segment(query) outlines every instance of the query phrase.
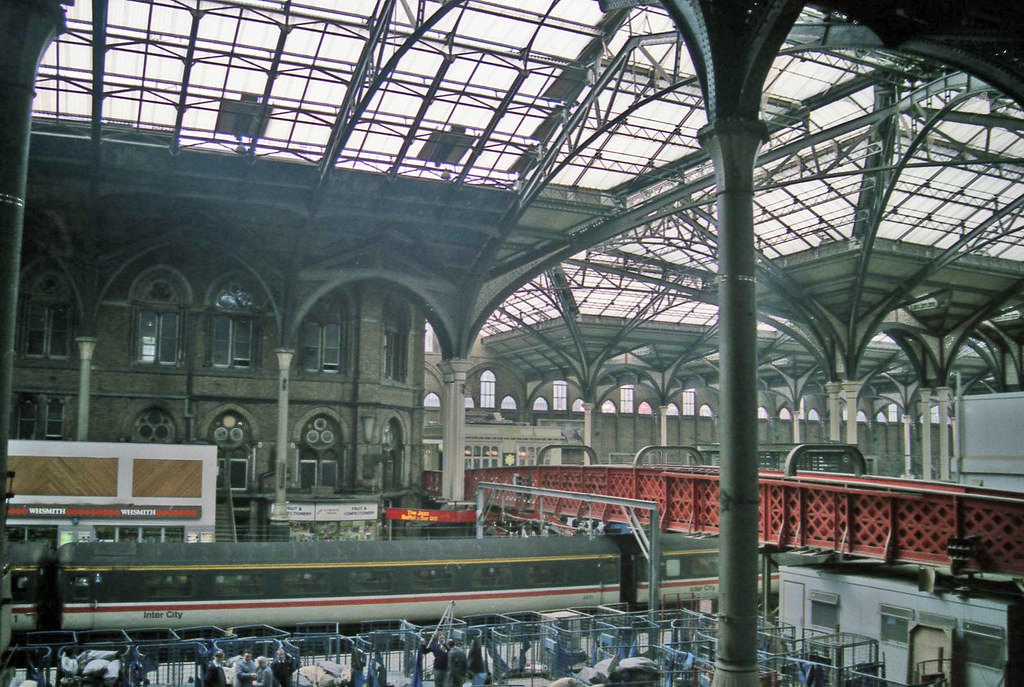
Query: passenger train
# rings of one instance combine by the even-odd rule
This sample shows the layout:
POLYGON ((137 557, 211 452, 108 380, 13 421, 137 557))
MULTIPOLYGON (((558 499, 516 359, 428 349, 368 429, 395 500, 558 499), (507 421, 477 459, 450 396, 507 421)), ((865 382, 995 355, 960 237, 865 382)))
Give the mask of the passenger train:
MULTIPOLYGON (((336 622, 343 626, 384 619, 430 620, 440 618, 449 601, 455 601, 458 615, 564 608, 626 602, 632 605, 647 605, 648 562, 636 552, 632 535, 618 536, 554 536, 384 542, 189 544, 155 543, 70 543, 53 551, 44 545, 12 544, 9 548, 12 566, 12 627, 15 632, 52 629, 163 628, 265 624, 285 628, 308 622, 336 622)), ((718 541, 667 534, 662 536, 661 602, 673 605, 716 596, 718 541)))

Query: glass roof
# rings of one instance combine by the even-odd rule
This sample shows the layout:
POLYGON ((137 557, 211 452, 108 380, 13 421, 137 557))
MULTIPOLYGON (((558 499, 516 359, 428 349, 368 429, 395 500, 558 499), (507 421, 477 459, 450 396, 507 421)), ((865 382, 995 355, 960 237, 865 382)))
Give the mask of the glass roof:
MULTIPOLYGON (((461 3, 303 0, 109 0, 105 26, 94 27, 89 1, 67 9, 67 30, 52 43, 40 66, 34 115, 44 134, 89 135, 85 124, 100 116, 105 140, 129 140, 162 146, 271 158, 334 169, 360 170, 507 189, 528 205, 548 189, 570 187, 600 191, 640 220, 561 265, 574 308, 581 314, 712 325, 718 310, 707 295, 717 267, 714 171, 696 136, 708 120, 691 59, 670 17, 657 5, 606 13, 592 0, 467 0, 461 3), (93 53, 103 49, 102 72, 94 75, 93 53)), ((761 112, 770 134, 758 158, 754 212, 757 250, 762 261, 778 260, 838 242, 874 238, 1024 262, 1019 209, 1002 210, 1024 194, 1024 115, 1015 101, 948 68, 889 52, 827 48, 810 37, 830 19, 807 8, 767 74, 761 112)), ((566 306, 551 294, 548 273, 525 284, 486 322, 485 335, 561 316, 566 306)))

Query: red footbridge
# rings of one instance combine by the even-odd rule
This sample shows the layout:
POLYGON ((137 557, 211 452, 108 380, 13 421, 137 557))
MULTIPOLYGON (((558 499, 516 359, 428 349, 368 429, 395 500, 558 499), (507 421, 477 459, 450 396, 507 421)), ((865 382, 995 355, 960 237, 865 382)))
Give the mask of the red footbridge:
MULTIPOLYGON (((1015 575, 1024 574, 1024 495, 950 483, 925 482, 907 479, 820 473, 787 474, 761 471, 760 480, 759 538, 761 545, 780 550, 819 549, 894 563, 909 563, 1015 575)), ((480 483, 516 484, 566 492, 657 502, 663 531, 710 535, 719 533, 719 469, 708 466, 607 466, 546 465, 466 470, 465 496, 472 499, 480 483)), ((598 503, 566 493, 565 497, 532 497, 516 493, 500 493, 489 498, 489 505, 523 513, 593 519, 608 523, 628 521, 621 506, 598 503)))

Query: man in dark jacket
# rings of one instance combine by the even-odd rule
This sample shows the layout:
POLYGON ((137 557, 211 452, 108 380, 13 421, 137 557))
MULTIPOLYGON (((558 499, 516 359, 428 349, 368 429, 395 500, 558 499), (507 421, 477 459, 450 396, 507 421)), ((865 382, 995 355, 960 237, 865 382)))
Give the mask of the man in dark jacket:
POLYGON ((486 684, 487 670, 483 654, 480 636, 478 635, 473 638, 470 648, 468 659, 468 668, 469 672, 472 676, 472 681, 473 687, 481 687, 486 684))
POLYGON ((203 687, 226 687, 226 678, 223 666, 224 655, 223 651, 219 650, 215 652, 213 659, 207 667, 204 674, 203 681, 203 687))
POLYGON ((425 639, 421 639, 421 653, 425 654, 429 653, 433 655, 433 667, 434 683, 435 687, 447 687, 446 681, 448 664, 448 648, 445 644, 443 635, 428 646, 425 639))
POLYGON ((456 644, 455 640, 449 640, 448 645, 448 655, 449 687, 462 687, 467 673, 467 656, 464 650, 456 644))
POLYGON ((295 670, 294 660, 285 653, 284 649, 278 649, 272 662, 271 666, 271 670, 276 681, 279 687, 292 687, 292 675, 295 670))

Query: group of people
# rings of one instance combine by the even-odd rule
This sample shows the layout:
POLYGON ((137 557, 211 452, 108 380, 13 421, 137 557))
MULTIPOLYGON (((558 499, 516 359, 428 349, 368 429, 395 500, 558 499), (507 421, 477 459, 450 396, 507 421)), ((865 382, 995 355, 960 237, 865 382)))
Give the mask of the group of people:
MULTIPOLYGON (((234 687, 292 687, 292 675, 296 668, 294 660, 282 649, 278 649, 273 660, 269 663, 266 657, 260 656, 254 661, 250 651, 246 651, 233 663, 234 675, 234 687)), ((217 649, 204 674, 203 687, 228 687, 224 664, 225 656, 223 651, 217 649)))
POLYGON ((426 638, 422 639, 421 653, 433 655, 434 687, 462 687, 467 679, 471 680, 473 687, 482 687, 487 682, 487 670, 479 637, 474 637, 471 643, 468 656, 465 650, 461 648, 453 638, 446 641, 442 634, 428 645, 426 638))

